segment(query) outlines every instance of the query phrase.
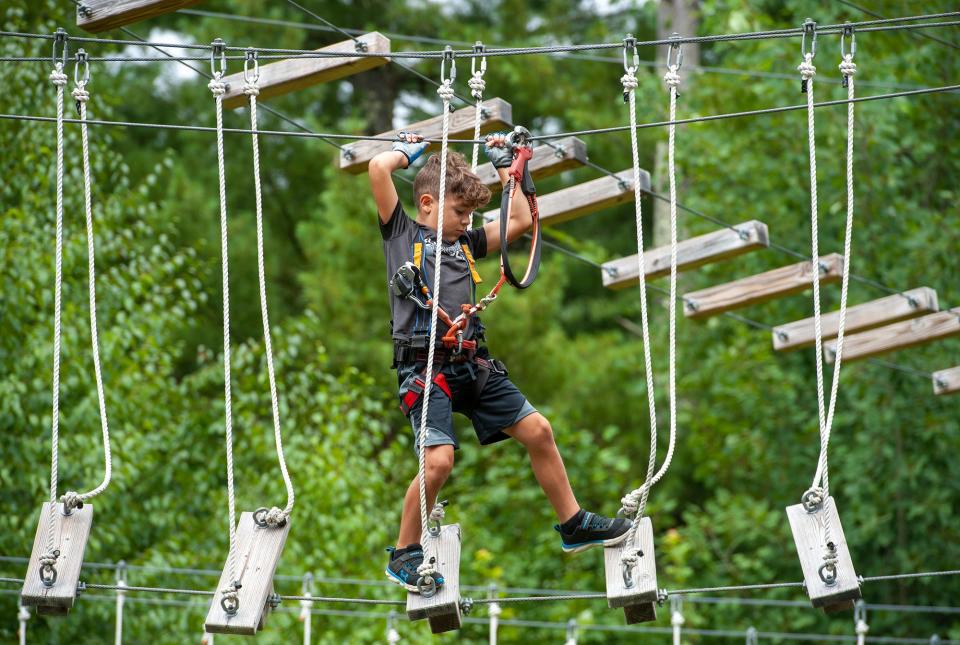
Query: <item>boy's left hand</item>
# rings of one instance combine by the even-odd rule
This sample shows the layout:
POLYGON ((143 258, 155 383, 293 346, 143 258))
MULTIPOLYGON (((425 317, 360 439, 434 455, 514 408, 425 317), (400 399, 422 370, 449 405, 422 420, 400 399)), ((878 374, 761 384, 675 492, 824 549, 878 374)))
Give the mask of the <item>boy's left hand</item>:
POLYGON ((513 150, 507 144, 507 138, 508 132, 499 132, 487 135, 484 150, 487 157, 495 168, 509 168, 513 160, 513 150))

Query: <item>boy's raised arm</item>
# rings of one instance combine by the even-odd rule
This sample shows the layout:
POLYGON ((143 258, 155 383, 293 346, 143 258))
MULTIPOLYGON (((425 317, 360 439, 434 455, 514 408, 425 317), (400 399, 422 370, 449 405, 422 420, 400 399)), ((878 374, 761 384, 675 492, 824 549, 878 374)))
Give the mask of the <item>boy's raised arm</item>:
MULTIPOLYGON (((484 151, 496 170, 502 184, 505 188, 509 180, 508 170, 512 162, 512 151, 505 147, 506 143, 506 133, 498 133, 487 136, 487 141, 484 151)), ((507 223, 507 241, 511 242, 523 235, 532 226, 533 220, 529 205, 524 195, 518 190, 513 197, 511 208, 510 217, 507 223)), ((499 218, 483 225, 487 242, 487 250, 495 252, 499 250, 501 240, 499 218)))
POLYGON ((379 217, 382 224, 388 223, 398 202, 399 197, 392 179, 392 172, 407 167, 422 154, 429 144, 423 142, 423 137, 419 134, 401 132, 391 151, 384 152, 377 155, 369 162, 368 171, 372 191, 377 207, 379 217))

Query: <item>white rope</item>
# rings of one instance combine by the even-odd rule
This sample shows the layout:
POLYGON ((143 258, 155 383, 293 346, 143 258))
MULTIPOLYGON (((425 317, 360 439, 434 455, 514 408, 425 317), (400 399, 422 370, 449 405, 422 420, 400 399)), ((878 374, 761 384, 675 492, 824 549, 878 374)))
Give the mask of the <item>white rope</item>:
POLYGON ((52 406, 51 435, 51 456, 50 501, 47 543, 47 553, 42 555, 40 559, 41 565, 51 567, 56 564, 55 545, 55 520, 58 480, 59 409, 61 334, 62 285, 63 207, 64 144, 63 139, 63 92, 68 79, 64 72, 62 63, 58 62, 49 77, 56 88, 57 95, 56 102, 57 121, 56 134, 56 195, 55 226, 56 232, 55 265, 54 320, 52 406))
POLYGON ((260 89, 257 80, 243 84, 243 92, 249 97, 252 138, 257 241, 257 255, 261 313, 264 333, 264 342, 270 392, 275 442, 279 464, 287 494, 287 502, 284 509, 271 507, 264 518, 269 526, 279 526, 288 518, 294 505, 295 493, 288 471, 283 450, 277 389, 275 375, 265 282, 262 199, 259 147, 258 139, 257 98, 260 89))
MULTIPOLYGON (((650 453, 645 481, 643 485, 627 494, 621 501, 623 512, 627 515, 634 515, 635 519, 628 540, 636 546, 640 520, 643 516, 650 490, 666 473, 671 465, 676 442, 676 330, 677 252, 677 211, 675 157, 675 124, 677 89, 680 82, 677 65, 671 65, 664 77, 670 96, 670 122, 668 144, 668 168, 670 192, 671 258, 669 311, 669 393, 669 409, 670 417, 668 450, 663 463, 654 475, 657 435, 656 414, 647 307, 639 166, 639 155, 636 133, 635 92, 638 82, 631 70, 621 80, 629 98, 634 179, 636 224, 638 247, 638 261, 641 301, 641 318, 650 423, 650 453)), ((625 549, 621 560, 626 564, 634 564, 637 560, 636 549, 625 549)))
MULTIPOLYGON (((223 142, 222 100, 227 87, 222 78, 222 71, 216 71, 208 86, 215 100, 220 214, 223 309, 223 340, 225 427, 225 432, 229 534, 229 548, 228 561, 231 585, 239 582, 237 575, 236 535, 233 460, 232 406, 231 393, 229 290, 226 188, 223 142)), ((222 590, 223 598, 230 602, 236 602, 238 598, 235 586, 230 586, 222 590)))
POLYGON ((88 130, 86 122, 89 93, 86 89, 86 79, 80 79, 72 93, 80 108, 82 155, 88 263, 88 289, 91 342, 104 456, 104 477, 100 484, 90 491, 82 494, 68 491, 61 499, 67 509, 72 509, 101 493, 109 486, 112 474, 112 454, 101 367, 96 305, 94 228, 92 212, 91 185, 89 155, 88 130))
MULTIPOLYGON (((468 85, 471 90, 471 94, 476 100, 473 140, 478 141, 480 137, 481 124, 482 118, 482 109, 483 93, 485 89, 485 81, 483 77, 486 70, 486 58, 483 58, 479 69, 475 69, 472 76, 468 81, 468 85)), ((478 164, 479 154, 479 143, 474 143, 472 147, 472 152, 471 171, 476 172, 478 164)))
MULTIPOLYGON (((437 221, 435 251, 433 297, 431 312, 428 353, 423 392, 418 451, 419 453, 419 494, 421 525, 421 543, 424 544, 429 533, 426 494, 425 469, 425 453, 429 403, 432 386, 436 337, 437 317, 440 299, 440 275, 442 256, 442 237, 445 201, 449 128, 449 104, 454 95, 450 79, 443 79, 443 84, 436 90, 443 102, 443 110, 437 221)), ((437 572, 434 564, 424 556, 424 561, 418 568, 418 575, 422 577, 435 576, 437 572)))

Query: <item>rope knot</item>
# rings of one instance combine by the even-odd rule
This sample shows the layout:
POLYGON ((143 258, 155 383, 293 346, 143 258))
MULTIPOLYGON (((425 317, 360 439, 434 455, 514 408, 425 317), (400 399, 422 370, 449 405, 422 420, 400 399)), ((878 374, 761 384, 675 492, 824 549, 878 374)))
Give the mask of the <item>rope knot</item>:
POLYGON ((869 630, 869 625, 862 619, 857 621, 855 628, 856 635, 866 635, 869 630))
POLYGON ((53 567, 57 563, 59 555, 59 551, 53 550, 55 551, 49 551, 44 553, 39 556, 38 561, 41 567, 53 567))
POLYGON ((803 80, 808 81, 812 80, 816 74, 816 67, 812 64, 813 54, 806 54, 803 62, 797 68, 800 73, 803 80))
POLYGON ((76 101, 82 103, 86 103, 89 99, 90 95, 88 91, 83 86, 77 85, 72 91, 72 95, 76 101))
POLYGON ((482 100, 482 96, 485 89, 485 81, 482 77, 482 73, 478 71, 468 80, 468 85, 471 90, 471 95, 478 100, 482 100))
POLYGON ((226 84, 219 75, 211 79, 208 86, 215 98, 220 98, 226 93, 226 84))
POLYGON ((441 522, 445 517, 445 509, 443 505, 437 502, 432 509, 429 515, 429 520, 437 522, 441 522))
POLYGON ((857 67, 855 63, 853 62, 851 54, 846 54, 843 60, 839 65, 839 69, 844 76, 851 77, 856 73, 857 67))
POLYGON ((623 86, 625 92, 632 91, 638 87, 638 79, 632 72, 628 72, 621 77, 621 82, 623 86))
POLYGON ((66 85, 68 81, 68 76, 62 71, 62 67, 59 63, 56 68, 50 73, 49 78, 52 83, 56 86, 61 87, 66 85))
POLYGON ((252 82, 248 81, 243 84, 242 91, 246 96, 258 96, 260 92, 259 84, 256 82, 252 82))
POLYGON ((264 520, 269 527, 274 528, 281 526, 287 521, 287 514, 281 509, 275 506, 274 506, 265 515, 264 520))
POLYGON ((433 558, 429 560, 425 560, 417 569, 417 572, 420 577, 425 577, 429 576, 434 578, 439 573, 435 566, 435 562, 433 558))
POLYGON ((501 615, 502 611, 501 607, 498 603, 494 602, 489 605, 488 610, 488 615, 491 617, 497 617, 501 615))
POLYGON ((668 70, 665 74, 663 78, 665 82, 669 88, 675 88, 680 85, 681 79, 676 66, 670 66, 668 70))
POLYGON ((455 92, 449 82, 444 82, 437 90, 437 94, 444 102, 448 102, 452 100, 455 96, 455 92))
POLYGON ((64 505, 66 512, 70 512, 75 509, 82 507, 83 503, 83 499, 81 495, 74 491, 68 491, 59 499, 64 505))

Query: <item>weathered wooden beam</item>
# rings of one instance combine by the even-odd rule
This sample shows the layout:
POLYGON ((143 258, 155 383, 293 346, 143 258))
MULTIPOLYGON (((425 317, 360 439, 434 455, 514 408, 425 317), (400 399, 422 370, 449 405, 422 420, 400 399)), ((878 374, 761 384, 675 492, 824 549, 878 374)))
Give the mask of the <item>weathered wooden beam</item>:
POLYGON ((943 395, 960 392, 960 366, 955 367, 934 372, 932 378, 934 394, 939 395, 943 395))
MULTIPOLYGON (((938 311, 938 301, 936 291, 927 287, 921 287, 847 308, 844 333, 862 331, 906 319, 914 318, 923 314, 938 311)), ((774 327, 772 334, 774 350, 785 351, 811 346, 815 343, 814 317, 804 319, 774 327)), ((839 330, 839 311, 821 315, 822 339, 836 338, 839 330)))
MULTIPOLYGON (((735 309, 800 292, 810 287, 812 280, 812 262, 804 261, 731 282, 688 293, 682 296, 684 304, 684 316, 691 318, 704 318, 735 309)), ((840 281, 843 263, 843 256, 839 254, 830 254, 819 258, 819 278, 821 283, 828 283, 840 281)))
POLYGON ((604 548, 604 559, 607 601, 610 608, 623 608, 627 624, 656 620, 656 604, 658 596, 652 522, 649 517, 643 517, 637 530, 637 544, 623 542, 619 545, 604 548), (638 563, 631 568, 629 576, 625 576, 621 559, 624 550, 638 548, 638 563))
MULTIPOLYGON (((960 335, 960 307, 909 320, 844 337, 843 362, 867 358, 889 352, 960 335)), ((827 362, 833 362, 836 356, 836 340, 824 344, 824 356, 827 362)))
POLYGON ((442 525, 439 535, 427 537, 423 545, 425 557, 436 557, 436 568, 444 578, 444 583, 433 595, 428 597, 414 592, 408 592, 406 610, 410 620, 428 619, 433 633, 440 633, 461 628, 459 574, 461 542, 460 524, 442 525))
POLYGON ((200 0, 82 0, 77 6, 77 26, 89 32, 96 33, 105 31, 175 11, 198 3, 200 0))
POLYGON ((92 524, 93 506, 85 502, 82 507, 75 509, 68 515, 62 514, 63 504, 57 503, 51 515, 51 502, 45 502, 41 508, 34 544, 21 594, 21 603, 25 606, 37 606, 38 613, 50 615, 64 615, 73 606, 78 590, 79 578, 85 550, 92 524), (51 521, 54 525, 54 549, 58 552, 52 583, 47 586, 41 578, 40 557, 48 551, 48 533, 51 521))
POLYGON ((858 578, 853 565, 833 497, 828 496, 822 504, 808 511, 803 504, 790 505, 786 510, 803 572, 806 590, 814 607, 822 607, 827 613, 853 607, 853 602, 861 597, 858 578), (824 558, 827 549, 828 537, 835 550, 836 564, 834 568, 825 567, 824 558))
MULTIPOLYGON (((528 164, 528 168, 533 178, 537 179, 551 176, 572 168, 584 165, 587 160, 587 151, 586 144, 580 139, 573 137, 568 137, 551 142, 551 146, 543 145, 535 147, 533 157, 528 164)), ((502 188, 499 176, 492 164, 486 163, 478 166, 477 173, 483 182, 494 192, 499 192, 502 188)))
MULTIPOLYGON (((340 153, 339 164, 340 169, 352 174, 366 173, 370 159, 381 152, 390 150, 392 145, 391 141, 361 140, 344 146, 340 153)), ((497 130, 512 128, 512 106, 501 98, 494 98, 481 103, 481 134, 497 130)), ((472 137, 475 117, 475 106, 460 108, 450 115, 449 136, 453 138, 467 136, 472 137)), ((442 115, 407 125, 402 130, 416 132, 427 138, 439 139, 442 135, 442 115)), ((400 130, 392 130, 376 136, 390 138, 395 138, 400 130)), ((430 150, 439 150, 439 144, 432 144, 430 150)))
MULTIPOLYGON (((744 254, 753 250, 767 247, 769 243, 767 226, 762 222, 751 220, 733 226, 737 230, 724 229, 681 241, 677 245, 677 263, 678 271, 683 271, 744 254)), ((637 253, 604 263, 602 267, 603 286, 613 289, 623 289, 639 281, 638 258, 637 253)), ((644 252, 645 278, 651 279, 670 274, 671 246, 661 246, 644 252)))
MULTIPOLYGON (((327 58, 299 56, 260 66, 258 101, 281 95, 322 83, 330 82, 388 64, 391 47, 390 40, 378 32, 370 32, 358 37, 359 41, 365 44, 369 53, 384 53, 383 57, 364 56, 360 57, 333 57, 327 58)), ((249 105, 248 97, 243 93, 244 77, 243 71, 225 77, 227 90, 223 98, 223 107, 234 108, 249 105)), ((356 52, 356 43, 352 40, 347 40, 315 50, 319 52, 356 52)))
MULTIPOLYGON (((538 197, 541 224, 548 225, 558 224, 596 211, 633 201, 634 195, 632 169, 616 173, 616 177, 606 176, 543 195, 538 197)), ((487 211, 483 215, 485 221, 496 220, 499 216, 499 209, 487 211)), ((645 171, 641 171, 641 189, 649 189, 649 174, 645 171)))
POLYGON ((253 635, 262 628, 270 608, 270 598, 273 587, 273 579, 290 527, 289 519, 282 527, 259 526, 254 520, 254 513, 243 512, 237 525, 236 540, 238 570, 237 574, 242 585, 239 591, 239 606, 232 616, 221 605, 221 591, 228 588, 234 583, 228 557, 205 620, 205 631, 211 633, 253 635))

